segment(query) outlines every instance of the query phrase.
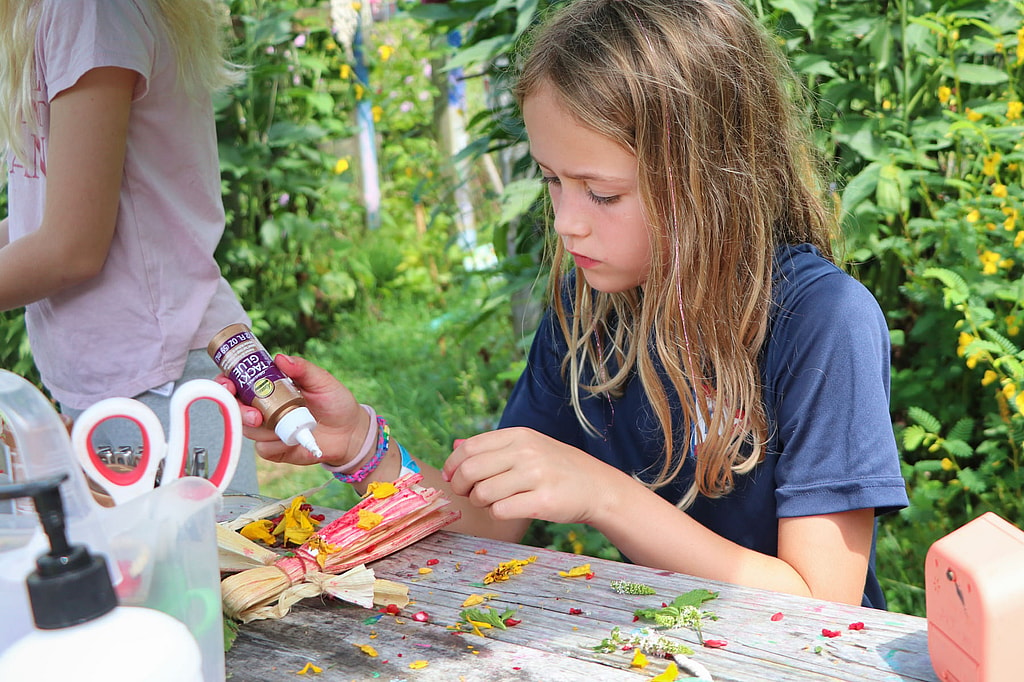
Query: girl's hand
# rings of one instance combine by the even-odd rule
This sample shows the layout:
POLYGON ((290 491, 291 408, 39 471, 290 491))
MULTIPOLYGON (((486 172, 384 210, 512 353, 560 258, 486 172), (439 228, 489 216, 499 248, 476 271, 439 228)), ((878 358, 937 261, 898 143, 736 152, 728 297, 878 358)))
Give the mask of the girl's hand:
POLYGON ((557 523, 591 523, 599 510, 595 506, 610 501, 616 490, 621 490, 621 479, 627 477, 619 471, 582 451, 527 428, 516 427, 484 433, 460 442, 443 467, 442 475, 456 495, 465 496, 474 507, 487 510, 492 518, 498 520, 525 519, 539 519, 557 523))
MULTIPOLYGON (((302 465, 324 463, 333 466, 340 466, 357 456, 370 426, 369 416, 346 387, 325 370, 299 357, 278 354, 273 360, 283 374, 291 378, 306 399, 307 406, 318 422, 313 434, 324 455, 322 459, 318 459, 300 445, 290 446, 283 443, 272 429, 264 425, 263 415, 256 408, 240 404, 244 435, 256 442, 256 453, 265 460, 302 465)), ((215 379, 235 395, 235 388, 230 379, 222 374, 215 379)))

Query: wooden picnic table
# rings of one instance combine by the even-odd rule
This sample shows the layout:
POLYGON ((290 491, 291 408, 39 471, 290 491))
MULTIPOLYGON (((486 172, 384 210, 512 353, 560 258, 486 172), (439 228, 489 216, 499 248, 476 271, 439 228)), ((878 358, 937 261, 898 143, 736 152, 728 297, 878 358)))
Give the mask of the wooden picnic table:
MULTIPOLYGON (((716 681, 787 680, 847 680, 851 681, 936 680, 927 652, 927 622, 922 618, 747 588, 651 568, 441 531, 370 565, 376 576, 408 585, 412 602, 396 616, 334 600, 306 599, 282 619, 256 621, 240 626, 236 640, 226 656, 227 679, 232 682, 387 680, 449 680, 458 681, 539 680, 638 681, 650 679, 667 668, 668 660, 650 655, 646 668, 631 668, 634 652, 620 649, 605 654, 594 649, 616 629, 626 638, 645 623, 633 621, 635 609, 656 608, 693 589, 707 589, 719 594, 701 607, 717 618, 703 620, 703 638, 725 643, 718 648, 702 646, 696 632, 685 627, 652 632, 689 646, 694 654, 680 657, 680 681, 705 671, 716 681), (487 597, 477 608, 513 609, 520 623, 505 629, 480 629, 484 636, 457 627, 465 600, 473 594, 487 597), (537 558, 507 580, 484 585, 484 577, 502 562, 532 558, 537 558), (657 592, 649 596, 622 594, 610 588, 613 580, 639 581, 657 592), (564 577, 558 574, 589 562, 592 576, 564 577), (310 662, 322 672, 298 675, 310 662), (430 617, 426 623, 411 618, 421 610, 430 617), (370 656, 363 647, 368 644, 378 655, 370 656)), ((236 498, 229 498, 221 519, 243 513, 236 498)), ((318 509, 332 517, 342 512, 318 509)))

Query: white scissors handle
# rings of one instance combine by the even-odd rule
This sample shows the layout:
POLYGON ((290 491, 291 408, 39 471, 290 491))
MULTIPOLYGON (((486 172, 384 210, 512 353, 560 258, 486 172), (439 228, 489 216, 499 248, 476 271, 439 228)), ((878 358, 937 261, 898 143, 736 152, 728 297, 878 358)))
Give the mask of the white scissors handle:
POLYGON ((118 506, 154 488, 156 476, 160 463, 164 458, 167 445, 161 423, 151 409, 136 400, 120 397, 103 399, 89 407, 75 420, 72 430, 72 445, 84 470, 94 481, 102 486, 118 506), (106 420, 121 418, 134 422, 141 432, 142 450, 140 458, 135 467, 121 471, 114 469, 100 458, 92 444, 92 436, 96 428, 106 420))
POLYGON ((202 400, 210 400, 219 407, 224 428, 222 447, 216 469, 207 477, 222 493, 231 481, 237 468, 242 442, 241 415, 237 400, 227 389, 212 380, 204 379, 194 379, 183 384, 173 393, 170 405, 170 435, 167 445, 168 457, 174 457, 175 461, 166 463, 161 483, 165 483, 185 475, 185 467, 188 456, 190 425, 189 409, 193 404, 202 400))

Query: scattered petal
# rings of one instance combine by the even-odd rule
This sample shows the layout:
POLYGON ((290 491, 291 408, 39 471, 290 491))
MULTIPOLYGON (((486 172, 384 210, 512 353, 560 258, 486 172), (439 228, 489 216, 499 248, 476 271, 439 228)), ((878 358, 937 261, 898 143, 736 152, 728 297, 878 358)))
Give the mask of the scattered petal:
POLYGON ((507 618, 503 621, 506 626, 510 627, 518 625, 522 622, 520 619, 516 619, 509 617, 511 618, 507 618))
POLYGON ((479 604, 485 601, 484 597, 478 594, 472 594, 466 598, 462 604, 463 608, 470 607, 479 604))
POLYGON ((636 649, 634 655, 630 664, 630 667, 635 668, 645 668, 649 663, 646 656, 640 649, 636 649))
POLYGON ((419 622, 429 622, 429 615, 424 611, 419 611, 412 616, 412 620, 419 622))
POLYGON ((670 662, 663 673, 651 678, 651 682, 674 682, 678 676, 679 671, 675 662, 670 662))
POLYGON ((421 669, 426 668, 429 664, 429 662, 425 660, 418 660, 409 664, 409 669, 421 669))
POLYGON ((579 577, 583 577, 591 573, 590 568, 590 563, 574 567, 568 571, 559 571, 558 574, 562 577, 570 578, 579 577))
POLYGON ((432 566, 436 565, 441 562, 437 559, 428 559, 426 563, 427 566, 432 566))
POLYGON ((524 560, 519 560, 515 559, 500 563, 498 567, 487 574, 483 579, 484 584, 488 584, 498 581, 507 581, 511 576, 521 574, 524 566, 532 563, 537 560, 537 556, 531 556, 524 560))
POLYGON ((865 624, 862 622, 853 622, 848 627, 849 630, 857 631, 865 629, 865 624))
POLYGON ((247 524, 239 531, 242 536, 253 541, 261 541, 271 546, 276 545, 277 539, 272 533, 274 526, 273 522, 268 519, 261 519, 247 524))
POLYGON ((570 608, 568 613, 571 615, 579 615, 583 614, 583 610, 579 608, 570 608))
POLYGON ((375 658, 379 655, 375 648, 369 645, 359 644, 355 644, 355 646, 361 650, 365 654, 372 658, 375 658))
POLYGON ((821 632, 823 636, 829 638, 833 638, 841 636, 841 632, 827 629, 823 628, 821 632))
POLYGON ((489 552, 488 551, 485 547, 481 549, 477 550, 473 553, 480 555, 485 555, 489 552))
POLYGON ((382 613, 386 613, 392 615, 398 615, 400 612, 400 608, 395 604, 389 604, 381 610, 382 613))
POLYGON ((777 622, 782 620, 784 616, 782 612, 777 612, 771 616, 770 620, 774 622, 777 622))
POLYGON ((364 509, 358 509, 358 520, 355 527, 365 530, 371 530, 383 521, 383 515, 364 509))
POLYGON ((723 640, 705 639, 703 642, 703 646, 707 648, 721 648, 727 646, 727 641, 723 640))
POLYGON ((384 481, 375 481, 368 485, 366 493, 363 497, 372 496, 376 499, 385 499, 393 495, 399 491, 393 483, 384 481))
POLYGON ((424 575, 429 574, 433 572, 433 569, 426 567, 422 567, 418 569, 418 573, 422 575, 424 575))
POLYGON ((297 675, 318 674, 322 672, 322 669, 310 662, 307 662, 305 666, 301 670, 296 672, 297 675))

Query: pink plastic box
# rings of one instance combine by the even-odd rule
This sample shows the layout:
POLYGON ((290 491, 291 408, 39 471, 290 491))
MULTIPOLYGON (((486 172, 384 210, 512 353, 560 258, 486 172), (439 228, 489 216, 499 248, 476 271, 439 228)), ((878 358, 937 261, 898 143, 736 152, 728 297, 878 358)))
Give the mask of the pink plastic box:
POLYGON ((1024 624, 1024 532, 993 513, 988 512, 935 542, 927 553, 925 572, 926 601, 929 652, 934 670, 942 682, 1005 682, 1024 679, 1020 658, 1022 651, 1024 624))

